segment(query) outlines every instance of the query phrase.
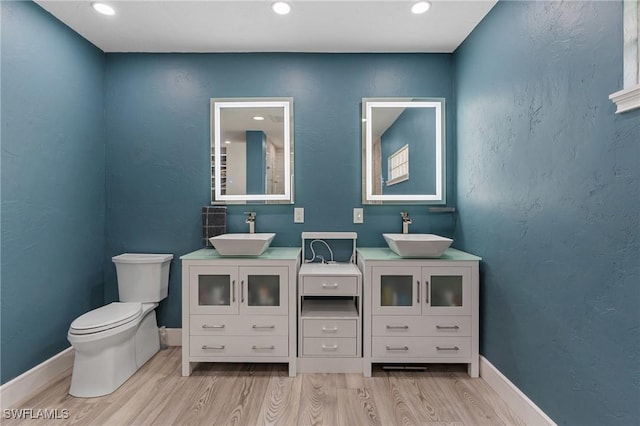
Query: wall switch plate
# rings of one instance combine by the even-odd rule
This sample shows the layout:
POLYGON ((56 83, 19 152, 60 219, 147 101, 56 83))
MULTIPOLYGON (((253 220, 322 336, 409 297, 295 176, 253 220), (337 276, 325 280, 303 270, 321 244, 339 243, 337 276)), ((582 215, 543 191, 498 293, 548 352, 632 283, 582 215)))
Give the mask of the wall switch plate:
POLYGON ((294 223, 304 223, 304 208, 303 208, 297 207, 299 208, 294 208, 294 223))
POLYGON ((363 208, 354 208, 353 211, 353 223, 358 224, 360 224, 364 222, 363 212, 363 208))

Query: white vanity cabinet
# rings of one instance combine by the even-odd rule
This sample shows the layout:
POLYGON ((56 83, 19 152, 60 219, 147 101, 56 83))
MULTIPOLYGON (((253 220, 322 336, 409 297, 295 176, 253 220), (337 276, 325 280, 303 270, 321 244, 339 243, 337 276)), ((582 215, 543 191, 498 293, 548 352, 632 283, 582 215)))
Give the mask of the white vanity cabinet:
POLYGON ((289 375, 296 376, 296 299, 295 284, 300 261, 300 248, 270 248, 259 257, 222 257, 213 249, 204 249, 182 256, 182 376, 190 376, 193 362, 289 362, 289 375))
POLYGON ((480 258, 454 249, 448 249, 440 259, 406 259, 398 256, 387 248, 360 248, 358 252, 358 265, 362 271, 365 297, 363 342, 364 374, 370 377, 372 363, 394 364, 401 363, 467 363, 469 376, 478 377, 479 370, 478 337, 478 266, 480 258))

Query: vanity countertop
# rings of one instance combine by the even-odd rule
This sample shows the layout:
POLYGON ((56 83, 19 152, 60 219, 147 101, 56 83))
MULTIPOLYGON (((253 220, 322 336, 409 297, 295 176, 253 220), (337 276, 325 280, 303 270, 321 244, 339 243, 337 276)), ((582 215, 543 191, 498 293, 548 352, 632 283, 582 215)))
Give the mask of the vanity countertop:
POLYGON ((221 256, 214 248, 204 248, 184 255, 179 258, 182 260, 202 260, 225 259, 249 259, 272 260, 294 260, 298 258, 302 249, 298 247, 269 247, 259 256, 221 256))
POLYGON ((427 259, 436 260, 472 261, 478 261, 482 258, 453 248, 448 248, 441 257, 435 258, 404 258, 399 256, 388 248, 386 247, 363 247, 356 249, 358 254, 362 259, 371 261, 378 260, 423 260, 427 259))

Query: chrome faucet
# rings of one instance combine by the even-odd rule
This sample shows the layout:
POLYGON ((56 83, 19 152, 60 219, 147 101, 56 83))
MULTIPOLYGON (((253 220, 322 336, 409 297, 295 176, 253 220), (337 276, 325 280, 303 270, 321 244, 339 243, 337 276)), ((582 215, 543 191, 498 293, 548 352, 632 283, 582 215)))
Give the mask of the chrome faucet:
POLYGON ((246 215, 247 213, 247 219, 246 217, 245 223, 249 224, 249 233, 251 234, 255 233, 255 227, 256 213, 254 212, 245 212, 246 215))
POLYGON ((412 224, 412 220, 409 218, 409 214, 406 212, 401 212, 402 222, 402 233, 404 234, 408 234, 408 229, 410 224, 412 224))

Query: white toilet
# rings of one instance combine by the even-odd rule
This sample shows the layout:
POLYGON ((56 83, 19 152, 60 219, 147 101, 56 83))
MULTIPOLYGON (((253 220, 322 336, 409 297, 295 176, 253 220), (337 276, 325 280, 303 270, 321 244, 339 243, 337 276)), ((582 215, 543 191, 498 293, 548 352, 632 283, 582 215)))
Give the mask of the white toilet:
POLYGON ((127 253, 112 257, 116 267, 120 302, 115 302, 83 314, 72 322, 68 332, 68 339, 75 351, 75 357, 69 394, 78 397, 95 397, 109 394, 119 387, 159 350, 159 338, 155 312, 158 302, 167 297, 169 270, 172 254, 156 254, 127 253))

